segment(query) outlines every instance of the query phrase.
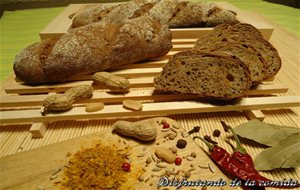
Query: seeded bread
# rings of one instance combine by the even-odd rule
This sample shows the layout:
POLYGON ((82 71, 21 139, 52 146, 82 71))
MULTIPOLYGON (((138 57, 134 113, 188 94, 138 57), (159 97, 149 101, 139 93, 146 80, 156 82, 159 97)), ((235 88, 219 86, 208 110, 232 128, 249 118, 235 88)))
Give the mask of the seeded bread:
POLYGON ((136 62, 165 55, 171 49, 171 33, 167 25, 162 25, 158 22, 146 17, 140 17, 131 20, 123 24, 105 24, 96 23, 81 27, 73 30, 59 38, 51 38, 34 44, 29 46, 19 53, 16 57, 14 65, 14 70, 17 77, 28 83, 47 83, 63 81, 70 77, 97 72, 122 65, 136 62))
POLYGON ((249 24, 238 24, 231 26, 230 25, 219 26, 210 34, 208 34, 197 40, 195 44, 194 48, 204 48, 209 47, 216 43, 223 42, 230 42, 239 43, 243 46, 248 48, 250 47, 261 60, 265 60, 266 64, 266 73, 265 78, 273 77, 277 74, 281 67, 281 60, 279 55, 277 51, 272 44, 263 38, 260 32, 249 24))
POLYGON ((163 68, 163 70, 160 75, 154 79, 154 85, 156 89, 160 91, 175 92, 190 94, 197 94, 201 97, 207 97, 226 100, 243 97, 251 85, 251 77, 247 66, 237 57, 219 52, 207 52, 199 50, 188 50, 175 54, 163 68))
POLYGON ((234 55, 241 59, 248 67, 250 72, 252 83, 257 83, 263 81, 266 77, 267 66, 266 62, 263 58, 252 46, 248 45, 244 45, 240 43, 232 42, 221 42, 212 44, 201 48, 199 49, 207 51, 211 52, 220 51, 233 55, 234 55))
POLYGON ((164 24, 168 24, 170 28, 183 27, 188 27, 197 26, 202 27, 211 26, 215 26, 221 23, 227 23, 232 24, 237 23, 236 16, 234 12, 226 10, 221 9, 217 7, 213 3, 201 2, 193 2, 177 0, 154 0, 150 1, 144 0, 134 0, 123 3, 118 6, 114 5, 108 6, 99 5, 85 9, 77 15, 75 17, 73 21, 73 27, 77 27, 85 25, 96 22, 117 23, 125 22, 127 20, 146 15, 151 17, 159 21, 164 24))

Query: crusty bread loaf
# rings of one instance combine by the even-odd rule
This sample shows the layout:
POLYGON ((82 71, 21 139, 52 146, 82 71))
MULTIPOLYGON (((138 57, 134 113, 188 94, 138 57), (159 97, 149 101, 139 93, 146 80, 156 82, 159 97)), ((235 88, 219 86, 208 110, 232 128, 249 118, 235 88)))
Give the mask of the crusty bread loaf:
POLYGON ((195 44, 194 48, 198 49, 201 48, 209 47, 216 43, 223 42, 230 42, 239 43, 243 46, 249 48, 250 46, 252 51, 257 52, 254 54, 258 55, 262 62, 264 59, 266 63, 266 74, 264 79, 271 77, 273 77, 277 74, 281 67, 281 60, 279 55, 277 51, 270 42, 264 39, 259 31, 251 25, 242 23, 244 24, 238 24, 231 26, 227 25, 219 26, 214 29, 212 33, 208 34, 197 40, 195 44))
POLYGON ((187 50, 174 55, 164 67, 162 73, 154 79, 155 88, 160 91, 165 91, 192 94, 197 94, 202 97, 209 97, 219 99, 228 100, 244 96, 251 85, 251 80, 249 71, 247 66, 237 57, 219 52, 207 52, 199 50, 187 50))
POLYGON ((97 22, 112 23, 117 23, 115 24, 124 23, 130 19, 137 18, 135 17, 141 16, 141 10, 145 9, 147 6, 152 7, 154 3, 147 3, 144 1, 140 1, 134 0, 136 1, 129 1, 125 3, 117 4, 101 4, 90 7, 89 7, 81 12, 76 16, 74 17, 72 25, 74 28, 78 27, 97 22))
POLYGON ((215 26, 221 23, 226 23, 233 24, 238 22, 236 19, 236 15, 234 12, 218 8, 215 4, 211 3, 203 2, 194 2, 178 0, 154 0, 150 1, 144 0, 132 0, 134 1, 129 1, 118 6, 113 5, 109 6, 98 5, 93 7, 90 7, 84 10, 77 15, 75 17, 73 21, 73 27, 77 27, 85 25, 96 22, 117 23, 125 22, 127 20, 135 18, 140 16, 147 15, 159 21, 164 24, 168 24, 171 28, 182 27, 188 27, 197 26, 202 27, 211 26, 215 26))
POLYGON ((34 44, 29 46, 19 53, 16 57, 14 65, 14 70, 17 77, 26 82, 31 83, 46 83, 63 81, 70 77, 101 71, 121 65, 140 61, 164 55, 169 51, 172 46, 171 41, 171 34, 168 26, 162 25, 158 22, 148 17, 140 17, 135 19, 130 20, 124 24, 105 24, 96 23, 75 29, 59 38, 55 39, 51 38, 34 44))
POLYGON ((263 58, 252 46, 234 42, 218 42, 220 43, 216 43, 209 45, 211 46, 206 46, 199 49, 211 52, 220 51, 233 55, 237 56, 239 58, 248 66, 250 72, 252 83, 257 83, 262 81, 266 78, 266 74, 267 66, 266 62, 263 58))

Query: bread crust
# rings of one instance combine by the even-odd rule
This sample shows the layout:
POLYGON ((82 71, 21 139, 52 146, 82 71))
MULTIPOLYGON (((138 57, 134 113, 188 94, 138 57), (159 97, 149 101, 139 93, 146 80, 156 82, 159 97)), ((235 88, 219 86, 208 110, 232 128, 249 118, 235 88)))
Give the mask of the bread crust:
POLYGON ((29 83, 45 83, 60 82, 74 76, 93 73, 122 65, 136 62, 165 55, 169 51, 172 46, 171 41, 171 33, 167 25, 163 25, 152 19, 145 16, 130 20, 124 24, 106 24, 96 23, 75 29, 64 35, 51 45, 50 52, 45 50, 44 44, 52 40, 50 39, 31 45, 26 48, 16 57, 14 65, 14 70, 18 78, 29 83), (46 51, 47 53, 46 59, 42 61, 38 58, 46 51))
POLYGON ((73 27, 77 27, 85 25, 96 22, 117 23, 121 23, 136 17, 141 16, 147 15, 159 21, 164 24, 168 24, 170 28, 189 27, 197 26, 200 27, 208 27, 215 26, 219 24, 224 23, 234 24, 238 22, 236 19, 236 15, 234 12, 218 8, 215 4, 206 2, 194 2, 178 0, 157 0, 149 1, 139 0, 141 1, 134 0, 123 3, 118 6, 104 7, 103 5, 99 5, 85 9, 74 18, 73 23, 73 27))

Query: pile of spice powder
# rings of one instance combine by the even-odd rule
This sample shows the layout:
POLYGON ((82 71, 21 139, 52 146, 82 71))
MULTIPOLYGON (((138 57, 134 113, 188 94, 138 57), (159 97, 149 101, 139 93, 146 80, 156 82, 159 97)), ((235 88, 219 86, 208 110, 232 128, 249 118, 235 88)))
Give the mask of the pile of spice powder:
POLYGON ((128 178, 127 172, 122 169, 122 165, 126 160, 126 153, 128 152, 128 148, 123 151, 117 151, 116 145, 108 146, 104 146, 101 144, 97 144, 91 148, 86 148, 79 151, 72 156, 67 164, 68 166, 64 171, 63 179, 61 183, 61 189, 97 189, 101 190, 114 189, 131 189, 128 187, 126 187, 126 181, 128 178))

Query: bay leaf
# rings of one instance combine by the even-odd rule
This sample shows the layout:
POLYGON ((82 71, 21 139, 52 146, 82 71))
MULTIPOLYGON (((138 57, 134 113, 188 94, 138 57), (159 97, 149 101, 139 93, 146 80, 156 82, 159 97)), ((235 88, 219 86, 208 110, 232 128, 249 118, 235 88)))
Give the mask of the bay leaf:
POLYGON ((300 129, 298 128, 291 127, 272 124, 265 123, 260 121, 256 119, 249 121, 234 128, 234 131, 240 136, 249 139, 253 140, 261 144, 269 146, 273 146, 277 144, 280 141, 285 139, 289 136, 294 133, 300 133, 300 129))
POLYGON ((254 160, 254 164, 256 169, 259 170, 271 170, 277 168, 292 168, 299 167, 300 165, 300 133, 290 134, 286 139, 282 140, 272 147, 268 148, 267 148, 258 154, 258 155, 254 160))

